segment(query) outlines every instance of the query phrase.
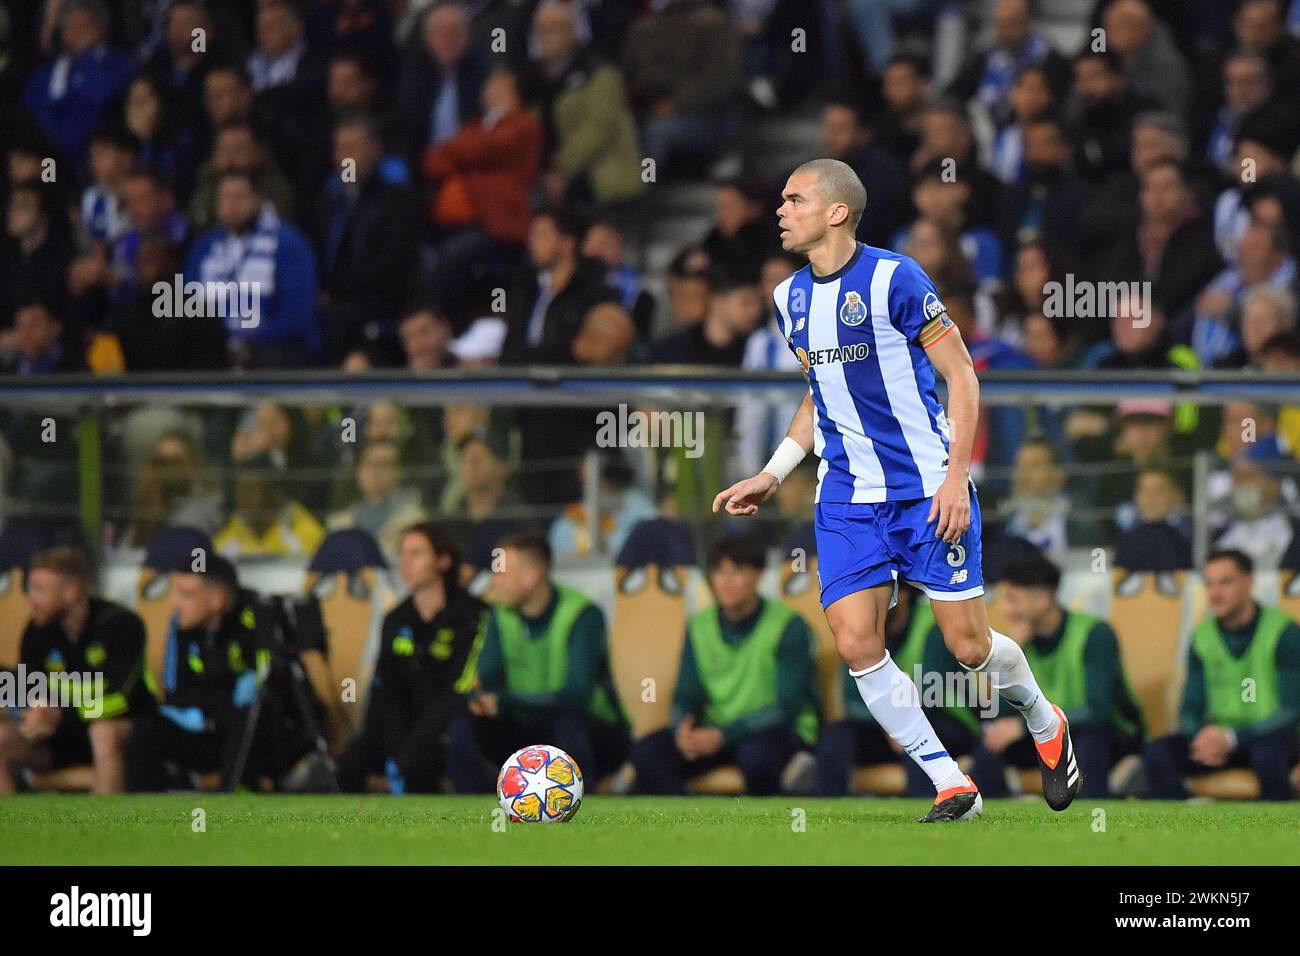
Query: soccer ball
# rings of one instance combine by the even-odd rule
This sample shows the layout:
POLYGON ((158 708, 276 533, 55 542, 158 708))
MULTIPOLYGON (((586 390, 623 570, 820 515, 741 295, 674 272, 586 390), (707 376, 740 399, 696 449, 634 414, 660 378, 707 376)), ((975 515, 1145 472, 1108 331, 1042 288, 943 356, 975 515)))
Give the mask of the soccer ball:
POLYGON ((497 793, 501 807, 513 822, 538 823, 566 822, 576 814, 583 798, 584 788, 582 773, 576 762, 567 753, 553 746, 538 744, 519 749, 504 762, 497 779, 497 793))

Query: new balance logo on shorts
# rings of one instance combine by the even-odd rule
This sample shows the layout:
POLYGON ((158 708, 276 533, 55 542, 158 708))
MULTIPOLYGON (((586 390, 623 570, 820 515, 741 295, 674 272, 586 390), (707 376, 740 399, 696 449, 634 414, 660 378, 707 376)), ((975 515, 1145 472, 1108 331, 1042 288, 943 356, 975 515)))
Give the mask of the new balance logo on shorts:
POLYGON ((951 584, 964 583, 967 579, 968 573, 968 569, 964 568, 953 572, 948 583, 951 584))

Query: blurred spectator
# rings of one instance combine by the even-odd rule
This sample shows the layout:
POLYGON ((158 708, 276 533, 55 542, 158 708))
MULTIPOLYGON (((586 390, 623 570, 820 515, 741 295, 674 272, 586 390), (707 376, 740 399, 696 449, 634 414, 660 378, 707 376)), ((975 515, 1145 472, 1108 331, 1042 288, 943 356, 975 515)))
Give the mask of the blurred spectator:
POLYGON ((329 63, 326 98, 316 109, 308 126, 310 140, 297 160, 299 190, 310 192, 327 184, 333 186, 340 176, 339 163, 330 161, 334 158, 334 137, 338 122, 366 115, 381 156, 377 164, 377 174, 385 181, 399 186, 411 183, 411 172, 401 148, 401 134, 396 117, 384 102, 375 66, 358 52, 342 51, 332 56, 329 63))
POLYGON ((1028 68, 1038 67, 1046 84, 1053 89, 1062 89, 1068 84, 1069 64, 1034 27, 1030 0, 994 0, 992 17, 995 41, 991 49, 972 56, 948 88, 948 93, 963 100, 974 99, 999 128, 1012 120, 1015 87, 1028 68))
POLYGON ((279 557, 308 558, 317 550, 326 532, 303 504, 286 496, 282 482, 269 456, 260 455, 243 462, 236 479, 233 514, 214 538, 214 545, 220 553, 233 559, 256 557, 279 557))
POLYGON ((534 214, 528 228, 527 241, 530 267, 517 274, 510 296, 509 326, 502 356, 503 364, 569 364, 573 362, 572 345, 589 310, 601 302, 619 301, 618 292, 605 282, 605 265, 578 253, 582 227, 577 217, 559 209, 548 209, 534 214))
POLYGON ((137 146, 133 137, 120 126, 110 125, 100 129, 91 136, 89 146, 90 183, 82 193, 79 206, 81 228, 86 246, 92 247, 101 258, 105 256, 107 248, 130 228, 124 196, 125 185, 137 155, 137 146))
POLYGON ((909 163, 919 144, 922 115, 930 90, 930 65, 926 60, 913 54, 904 53, 893 56, 883 71, 882 83, 883 113, 874 120, 874 140, 898 162, 905 165, 909 163))
POLYGON ((29 77, 23 93, 23 103, 41 125, 80 166, 84 161, 84 150, 89 136, 107 116, 112 106, 120 101, 135 70, 135 65, 128 56, 108 45, 109 12, 102 0, 65 0, 60 9, 61 52, 53 61, 39 68, 29 77))
POLYGON ((1260 567, 1276 569, 1296 533, 1295 521, 1285 509, 1281 494, 1283 469, 1290 460, 1290 456, 1273 435, 1249 444, 1235 459, 1233 465, 1232 507, 1233 516, 1214 540, 1215 548, 1240 550, 1251 557, 1260 567))
POLYGON ((418 28, 418 43, 401 76, 398 96, 401 115, 407 124, 407 145, 414 169, 419 167, 419 160, 427 150, 448 140, 479 113, 481 93, 488 71, 487 63, 470 47, 469 25, 464 8, 457 3, 439 2, 429 5, 418 28))
MULTIPOLYGON (((826 100, 822 108, 821 125, 822 155, 850 164, 867 190, 868 208, 859 226, 858 238, 870 245, 881 247, 906 223, 908 211, 906 174, 902 162, 877 145, 875 131, 865 123, 861 106, 849 96, 842 95, 826 100)), ((764 216, 760 219, 769 235, 772 231, 770 219, 764 216)), ((760 206, 759 214, 768 210, 760 206)))
POLYGON ((171 181, 182 196, 187 195, 193 184, 195 172, 195 144, 191 125, 175 122, 168 99, 169 93, 162 80, 148 75, 142 75, 133 80, 128 88, 124 111, 125 125, 138 143, 137 161, 141 166, 159 171, 171 181))
POLYGON ((214 534, 222 524, 222 503, 220 493, 204 462, 200 451, 190 436, 183 432, 170 432, 161 439, 136 476, 135 502, 131 522, 121 536, 122 545, 135 549, 147 549, 163 529, 170 527, 185 527, 198 529, 208 535, 214 534))
POLYGON ((631 319, 620 305, 611 302, 596 305, 587 314, 578 335, 573 344, 573 356, 580 364, 605 367, 624 365, 628 363, 630 351, 635 342, 635 329, 631 319))
POLYGON ((145 633, 142 621, 132 610, 97 596, 89 563, 79 550, 56 546, 34 555, 25 586, 31 616, 23 627, 17 650, 27 689, 41 676, 40 692, 12 695, 27 706, 7 706, 0 720, 0 794, 16 792, 11 762, 39 772, 91 763, 94 793, 122 793, 128 784, 124 752, 134 730, 150 718, 155 703, 140 675, 144 665, 145 633), (72 685, 74 700, 57 705, 70 686, 55 683, 63 677, 95 674, 93 689, 72 685))
POLYGON ((778 232, 767 200, 771 198, 771 205, 776 205, 778 197, 770 197, 770 190, 764 183, 729 181, 719 186, 714 196, 714 224, 699 244, 708 255, 711 271, 746 282, 757 282, 761 264, 766 257, 779 251, 778 232))
POLYGON ((325 180, 312 218, 311 233, 320 267, 321 291, 319 299, 330 358, 336 361, 355 348, 363 347, 397 356, 396 327, 400 308, 410 293, 421 224, 415 194, 409 187, 385 181, 380 172, 383 146, 374 122, 363 115, 343 119, 335 126, 333 148, 334 166, 342 172, 325 180))
POLYGON ((444 297, 454 295, 449 305, 465 305, 454 298, 455 286, 469 267, 496 257, 498 271, 508 267, 518 246, 526 240, 530 210, 529 193, 538 175, 542 143, 542 124, 524 102, 520 75, 508 67, 496 67, 487 78, 482 91, 483 117, 466 122, 455 134, 425 152, 420 167, 424 176, 436 184, 436 194, 430 214, 436 230, 431 265, 436 293, 444 297))
POLYGON ((1194 564, 1189 534, 1191 530, 1184 493, 1174 474, 1164 466, 1152 465, 1138 471, 1134 502, 1137 521, 1117 537, 1114 560, 1115 566, 1131 572, 1160 572, 1191 569, 1194 564))
POLYGON ((306 39, 302 16, 293 4, 279 0, 260 3, 256 16, 255 48, 246 65, 258 106, 267 115, 275 117, 282 143, 294 155, 309 142, 308 123, 324 91, 324 66, 317 51, 310 49, 306 39))
POLYGON ((146 236, 164 239, 179 249, 186 242, 189 232, 185 219, 175 207, 174 193, 165 179, 157 171, 135 170, 127 180, 124 192, 126 209, 132 227, 113 245, 108 263, 94 262, 83 278, 78 270, 86 266, 87 260, 81 260, 73 274, 73 291, 95 284, 104 287, 113 302, 125 301, 139 291, 138 256, 146 236))
POLYGON ((1185 115, 1190 99, 1193 82, 1185 60, 1177 48, 1166 25, 1156 19, 1147 3, 1142 0, 1116 0, 1105 9, 1102 17, 1108 48, 1114 50, 1122 63, 1136 92, 1149 96, 1164 108, 1185 115))
POLYGON ((1243 120, 1236 138, 1234 172, 1230 185, 1219 194, 1213 207, 1215 240, 1222 258, 1229 263, 1236 263, 1241 239, 1251 222, 1248 197, 1255 190, 1248 184, 1274 178, 1294 179, 1290 171, 1290 162, 1300 142, 1300 135, 1292 115, 1271 104, 1256 109, 1243 120))
POLYGON ((189 219, 193 230, 202 231, 214 225, 217 219, 217 194, 222 176, 231 172, 245 173, 256 181, 262 194, 271 204, 282 219, 291 220, 297 210, 292 187, 266 148, 251 123, 246 120, 231 120, 218 130, 211 156, 200 170, 196 187, 189 206, 189 219))
POLYGON ((105 332, 117 338, 128 371, 196 370, 226 368, 229 363, 225 323, 220 316, 206 312, 196 315, 172 308, 158 308, 161 302, 173 302, 175 278, 181 271, 179 247, 165 236, 150 233, 140 240, 135 256, 131 296, 113 307, 103 327, 105 332))
POLYGON ((672 727, 638 740, 633 756, 639 790, 652 794, 681 794, 687 780, 721 763, 738 764, 750 796, 774 795, 780 791, 783 773, 795 755, 816 745, 816 681, 812 654, 813 636, 805 620, 786 605, 760 596, 757 588, 767 561, 763 544, 750 536, 734 535, 720 541, 711 551, 706 572, 717 605, 699 611, 689 619, 672 704, 672 727), (726 678, 738 659, 748 660, 748 673, 764 675, 764 681, 744 684, 726 678))
POLYGON ((1234 166, 1236 140, 1241 123, 1251 112, 1269 100, 1272 94, 1272 81, 1268 64, 1260 54, 1244 49, 1239 49, 1228 56, 1223 65, 1224 104, 1210 130, 1206 156, 1208 160, 1231 178, 1235 178, 1239 170, 1234 166))
POLYGON ((1087 202, 1085 187, 1075 174, 1072 163, 1072 149, 1061 123, 1052 117, 1039 117, 1024 124, 1024 176, 1021 182, 1009 186, 1004 196, 1006 206, 1004 231, 1018 241, 1048 236, 1057 237, 1073 254, 1078 252, 1081 213, 1087 202))
POLYGON ((250 751, 239 780, 233 779, 243 746, 252 705, 258 693, 256 625, 251 606, 256 597, 240 587, 235 567, 219 555, 207 555, 204 569, 196 573, 188 561, 172 573, 173 616, 168 641, 167 659, 173 663, 164 672, 165 703, 137 722, 127 745, 128 778, 132 792, 168 790, 191 783, 191 774, 220 772, 222 790, 259 783, 263 749, 256 746, 250 751))
MULTIPOLYGON (((966 191, 960 203, 965 209, 965 221, 972 226, 995 226, 1001 221, 1002 183, 979 165, 975 138, 965 107, 947 100, 939 100, 927 104, 920 116, 918 146, 909 159, 908 170, 915 177, 938 178, 943 185, 961 185, 966 191)), ((913 186, 914 203, 920 183, 914 179, 913 186)))
POLYGON ((655 314, 655 297, 646 287, 643 275, 627 261, 625 234, 610 217, 598 217, 589 222, 581 247, 581 255, 603 262, 608 268, 605 281, 619 292, 622 308, 632 317, 637 337, 644 342, 650 338, 655 314))
POLYGON ((1133 123, 1137 116, 1156 108, 1155 101, 1134 91, 1119 59, 1113 52, 1085 49, 1075 59, 1073 97, 1069 109, 1071 139, 1075 147, 1075 164, 1081 176, 1095 185, 1116 174, 1122 175, 1129 169, 1132 146, 1133 123))
MULTIPOLYGON (((958 166, 952 169, 940 159, 920 171, 913 178, 912 197, 920 218, 929 219, 960 238, 960 248, 983 291, 992 292, 1000 286, 1002 275, 1001 246, 994 231, 981 223, 974 216, 974 192, 978 178, 975 171, 958 166)), ((888 248, 907 249, 912 226, 908 226, 894 236, 888 248)))
POLYGON ((644 189, 636 128, 621 73, 579 42, 577 21, 582 4, 549 0, 538 5, 532 20, 534 55, 539 67, 542 115, 546 123, 548 142, 543 180, 547 199, 554 203, 576 202, 607 207, 637 198, 644 189))
POLYGON ((66 216, 53 206, 53 196, 48 188, 32 183, 18 182, 10 189, 5 236, 0 245, 0 331, 13 325, 16 310, 21 304, 35 300, 44 301, 55 313, 63 314, 68 301, 66 278, 73 254, 71 231, 66 216))
POLYGON ((1021 69, 1014 77, 1010 92, 1010 115, 1006 123, 999 130, 991 148, 990 168, 1004 184, 1013 185, 1023 182, 1026 173, 1025 140, 1025 126, 1056 111, 1055 94, 1045 71, 1040 67, 1030 65, 1021 69))
POLYGON ((711 279, 708 312, 703 321, 671 333, 655 342, 650 351, 650 362, 657 364, 678 364, 739 367, 743 360, 748 337, 758 326, 765 314, 757 287, 733 276, 723 275, 711 279))
POLYGON ((473 688, 476 662, 488 608, 460 587, 460 552, 452 535, 442 526, 428 521, 406 528, 400 538, 400 572, 409 596, 385 615, 380 631, 378 658, 368 698, 366 719, 362 730, 350 743, 338 769, 340 789, 349 792, 365 792, 367 773, 384 773, 390 793, 438 792, 448 766, 447 740, 449 728, 465 719, 465 697, 473 688))
MULTIPOLYGON (((1277 373, 1300 373, 1300 335, 1293 331, 1273 336, 1260 347, 1261 369, 1266 372, 1277 373)), ((1292 405, 1280 409, 1277 418, 1277 430, 1294 455, 1300 458, 1300 407, 1292 405)))
POLYGON ((1210 365, 1228 356, 1240 346, 1241 311, 1245 297, 1256 289, 1268 287, 1284 290, 1295 285, 1297 278, 1296 262, 1288 249, 1285 236, 1277 230, 1262 224, 1253 224, 1243 233, 1236 265, 1223 270, 1206 286, 1197 299, 1191 334, 1191 343, 1203 365, 1210 365))
POLYGON ((185 280, 202 282, 210 308, 216 289, 238 287, 239 311, 256 313, 225 315, 233 364, 238 367, 308 367, 318 352, 321 338, 315 315, 317 267, 309 245, 297 229, 282 221, 248 173, 231 171, 221 176, 217 197, 217 226, 194 241, 186 261, 185 280))
POLYGON ((1208 555, 1204 570, 1210 615, 1193 632, 1186 659, 1186 676, 1176 733, 1150 742, 1143 755, 1148 797, 1156 799, 1186 799, 1185 778, 1232 766, 1249 766, 1259 778, 1263 800, 1294 800, 1288 776, 1297 759, 1297 728, 1300 724, 1300 627, 1277 609, 1261 605, 1252 598, 1254 566, 1249 556, 1233 549, 1219 549, 1208 555), (1245 696, 1243 678, 1254 681, 1259 695, 1245 696))
POLYGON ((63 329, 61 320, 47 304, 38 300, 19 304, 15 312, 11 340, 13 348, 0 353, 0 372, 16 375, 35 375, 57 373, 84 372, 86 368, 84 352, 66 344, 62 335, 63 329))
POLYGON ((678 330, 703 322, 709 308, 710 282, 707 253, 696 246, 689 246, 676 255, 669 266, 667 281, 667 293, 669 316, 668 329, 678 330))
MULTIPOLYGON (((1233 20, 1233 31, 1239 48, 1260 55, 1267 63, 1273 78, 1273 91, 1292 107, 1300 87, 1300 41, 1296 36, 1288 34, 1282 0, 1243 0, 1233 20)), ((1296 13, 1293 4, 1292 17, 1296 13)))
POLYGON ((999 504, 1004 533, 1023 538, 1052 558, 1061 559, 1069 547, 1088 543, 1091 529, 1086 525, 1080 529, 1078 518, 1072 513, 1080 510, 1065 492, 1066 476, 1055 448, 1044 438, 1031 436, 1021 443, 1016 453, 1010 495, 999 504))
POLYGON ((1047 318, 1040 312, 1033 312, 1026 316, 1022 323, 1023 336, 1021 345, 1024 351, 1035 363, 1038 368, 1048 370, 1072 370, 1078 367, 1082 354, 1077 327, 1070 317, 1047 318))
POLYGON ((405 358, 405 367, 418 371, 426 371, 456 366, 455 358, 447 348, 451 340, 451 324, 439 310, 430 305, 421 305, 405 313, 398 325, 398 334, 405 358))
POLYGON ((685 155, 708 161, 714 159, 728 146, 738 129, 737 99, 742 79, 742 47, 739 32, 723 11, 704 0, 662 0, 650 13, 632 22, 623 49, 623 68, 633 109, 641 118, 642 144, 646 155, 653 160, 660 176, 671 162, 685 155))
POLYGON ((1266 343, 1275 336, 1291 333, 1296 328, 1297 312, 1296 296, 1290 289, 1273 285, 1258 285, 1243 296, 1240 312, 1241 346, 1218 361, 1215 368, 1263 368, 1263 349, 1266 343))
POLYGON ((354 465, 355 497, 352 504, 328 516, 325 530, 332 531, 350 528, 361 528, 373 536, 387 555, 397 556, 399 541, 405 528, 426 518, 418 490, 405 484, 400 445, 388 439, 368 439, 359 451, 354 465))
POLYGON ((631 530, 638 522, 658 516, 653 500, 636 485, 634 471, 614 454, 604 456, 600 469, 599 489, 597 494, 598 510, 594 523, 585 502, 570 503, 549 527, 548 540, 554 554, 567 558, 579 558, 597 555, 617 555, 631 530))
POLYGON ((1152 305, 1170 316, 1178 316, 1190 306, 1197 292, 1213 278, 1221 263, 1214 246, 1210 224, 1199 205, 1180 165, 1172 159, 1161 159, 1147 167, 1141 181, 1140 203, 1141 217, 1135 230, 1118 238, 1110 252, 1099 259, 1096 274, 1108 281, 1150 281, 1152 305))
MULTIPOLYGON (((222 62, 231 43, 219 27, 220 19, 212 17, 201 0, 176 0, 166 6, 161 41, 146 64, 148 70, 162 79, 166 92, 162 98, 170 102, 173 113, 180 123, 188 123, 190 118, 199 116, 203 108, 206 77, 213 64, 222 62)), ((190 126, 191 146, 196 146, 205 131, 201 128, 190 126)))

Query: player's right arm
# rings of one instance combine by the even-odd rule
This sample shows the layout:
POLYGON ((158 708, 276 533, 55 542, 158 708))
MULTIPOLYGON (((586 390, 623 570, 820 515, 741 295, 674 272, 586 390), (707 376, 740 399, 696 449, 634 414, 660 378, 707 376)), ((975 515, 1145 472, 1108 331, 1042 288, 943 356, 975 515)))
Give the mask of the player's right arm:
POLYGON ((761 504, 774 494, 781 482, 813 448, 813 405, 811 392, 804 399, 794 416, 785 438, 767 465, 757 475, 734 484, 717 495, 713 504, 714 513, 725 506, 727 513, 739 516, 756 514, 761 504))

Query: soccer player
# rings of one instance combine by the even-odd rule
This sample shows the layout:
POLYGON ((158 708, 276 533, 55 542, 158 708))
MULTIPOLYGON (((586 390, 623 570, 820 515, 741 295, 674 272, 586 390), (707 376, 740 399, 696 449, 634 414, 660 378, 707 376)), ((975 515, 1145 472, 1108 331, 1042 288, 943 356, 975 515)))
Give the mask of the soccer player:
POLYGON ((985 673, 993 687, 1022 714, 1037 747, 1045 798, 1054 811, 1068 807, 1082 783, 1064 714, 1044 697, 1018 644, 988 627, 982 587, 980 510, 968 469, 978 413, 978 383, 967 351, 929 278, 911 258, 857 242, 854 236, 868 197, 854 170, 837 160, 817 159, 799 166, 788 178, 777 213, 783 249, 807 255, 810 263, 777 286, 774 297, 786 342, 801 363, 810 388, 783 441, 762 471, 719 492, 712 506, 733 515, 754 515, 810 450, 821 458, 815 512, 821 599, 840 654, 875 720, 928 775, 938 794, 923 822, 968 820, 982 813, 983 802, 976 784, 962 772, 932 729, 909 677, 893 662, 886 648, 884 622, 900 577, 926 593, 947 646, 964 668, 985 673), (948 382, 951 425, 935 393, 935 370, 948 382))

